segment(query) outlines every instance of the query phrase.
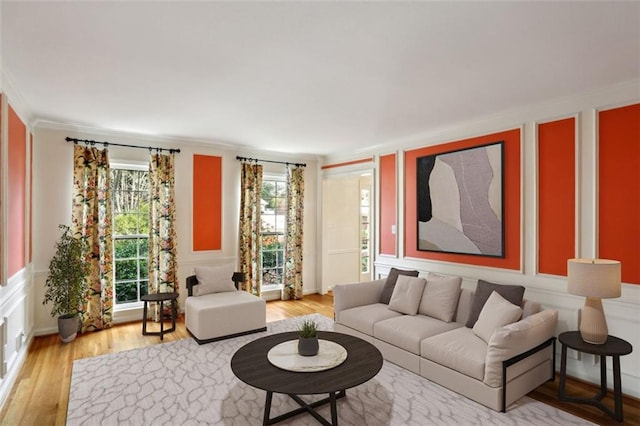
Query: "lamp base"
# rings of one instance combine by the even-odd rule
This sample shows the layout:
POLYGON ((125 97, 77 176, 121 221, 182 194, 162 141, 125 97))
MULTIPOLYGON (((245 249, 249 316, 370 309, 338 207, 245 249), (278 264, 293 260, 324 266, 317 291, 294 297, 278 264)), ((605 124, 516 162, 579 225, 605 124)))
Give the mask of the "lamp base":
POLYGON ((579 330, 582 338, 585 342, 593 344, 603 344, 607 341, 608 333, 608 329, 604 313, 601 298, 596 298, 586 297, 585 304, 582 313, 579 330))

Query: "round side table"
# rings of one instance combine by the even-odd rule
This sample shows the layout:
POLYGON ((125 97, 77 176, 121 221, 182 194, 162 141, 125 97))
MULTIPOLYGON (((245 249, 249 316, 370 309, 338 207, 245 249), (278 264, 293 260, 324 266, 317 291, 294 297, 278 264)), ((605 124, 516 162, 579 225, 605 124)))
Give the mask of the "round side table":
POLYGON ((161 340, 163 340, 163 334, 170 332, 175 331, 176 327, 177 307, 177 303, 178 293, 174 292, 166 292, 162 293, 158 293, 143 295, 139 298, 144 302, 143 311, 143 320, 142 335, 159 335, 161 340), (159 303, 161 315, 160 322, 160 332, 147 332, 148 303, 154 303, 159 303), (169 301, 171 305, 171 311, 172 327, 168 329, 164 330, 164 322, 162 316, 164 302, 169 301))
POLYGON ((632 345, 625 340, 612 336, 607 336, 607 341, 603 344, 593 344, 585 342, 578 331, 563 332, 557 337, 562 346, 561 357, 561 365, 559 387, 559 400, 564 401, 587 404, 594 406, 600 409, 621 423, 623 420, 623 410, 621 384, 620 363, 620 356, 626 355, 632 352, 632 345), (601 378, 600 391, 591 399, 578 398, 567 396, 565 392, 567 347, 581 352, 600 356, 600 366, 601 378), (614 398, 615 406, 613 411, 608 407, 604 405, 601 401, 607 394, 606 356, 611 356, 613 359, 614 398))

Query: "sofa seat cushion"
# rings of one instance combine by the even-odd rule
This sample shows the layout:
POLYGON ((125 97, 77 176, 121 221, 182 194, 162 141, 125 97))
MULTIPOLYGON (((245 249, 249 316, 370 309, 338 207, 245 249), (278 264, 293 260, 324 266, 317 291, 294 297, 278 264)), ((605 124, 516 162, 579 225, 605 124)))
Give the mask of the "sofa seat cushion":
POLYGON ((423 339, 463 326, 454 322, 448 323, 423 315, 406 315, 389 319, 374 323, 373 334, 375 338, 420 356, 420 344, 423 339))
POLYGON ((485 362, 487 350, 487 344, 481 339, 474 334, 472 330, 466 327, 461 327, 453 330, 436 335, 423 340, 420 345, 420 353, 421 357, 425 358, 478 380, 483 381, 485 373, 485 362))
POLYGON ((386 304, 380 303, 372 304, 348 309, 341 312, 339 318, 339 323, 373 337, 373 327, 375 323, 392 318, 402 316, 400 313, 390 310, 386 304))

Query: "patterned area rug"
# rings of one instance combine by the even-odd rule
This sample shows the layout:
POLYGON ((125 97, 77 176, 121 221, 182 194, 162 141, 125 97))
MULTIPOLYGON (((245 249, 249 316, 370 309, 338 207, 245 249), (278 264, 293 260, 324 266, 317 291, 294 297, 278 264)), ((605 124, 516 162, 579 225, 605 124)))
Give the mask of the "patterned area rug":
MULTIPOLYGON (((307 317, 316 320, 322 330, 333 330, 333 321, 323 316, 316 314, 270 323, 266 332, 200 345, 190 338, 123 352, 78 360, 73 365, 67 420, 69 425, 261 425, 266 392, 251 387, 238 380, 231 371, 230 360, 234 352, 249 341, 268 334, 296 330, 299 323, 307 317)), ((591 423, 527 397, 510 406, 506 414, 496 412, 386 361, 380 373, 368 382, 346 392, 348 397, 338 400, 339 423, 343 425, 467 425, 473 424, 496 425, 583 425, 591 423)), ((298 407, 288 396, 274 393, 271 415, 275 416, 298 407)), ((280 423, 284 425, 317 425, 317 421, 306 413, 280 423)), ((317 411, 330 420, 330 407, 326 405, 317 411)))

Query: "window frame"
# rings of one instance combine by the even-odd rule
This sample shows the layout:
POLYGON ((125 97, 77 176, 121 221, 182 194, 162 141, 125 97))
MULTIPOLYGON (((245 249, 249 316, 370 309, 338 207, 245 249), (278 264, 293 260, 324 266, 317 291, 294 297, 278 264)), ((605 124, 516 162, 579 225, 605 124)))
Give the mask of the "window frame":
POLYGON ((277 214, 277 210, 274 209, 274 231, 263 232, 262 229, 265 214, 261 212, 261 229, 260 236, 262 244, 260 253, 261 269, 260 283, 262 291, 281 290, 284 286, 284 276, 286 260, 286 253, 285 246, 286 242, 287 212, 286 202, 287 196, 287 181, 286 174, 274 173, 264 173, 262 179, 262 184, 260 201, 262 202, 262 192, 265 182, 274 182, 277 184, 273 191, 277 194, 278 183, 283 185, 283 192, 281 196, 276 196, 275 199, 281 199, 284 204, 284 208, 282 214, 277 214), (276 266, 268 269, 281 269, 282 282, 276 283, 264 283, 264 277, 265 273, 263 252, 264 253, 264 236, 282 236, 281 248, 269 251, 275 253, 276 262, 276 266), (283 217, 282 229, 278 230, 278 217, 283 217))
MULTIPOLYGON (((116 236, 114 228, 112 230, 112 248, 113 292, 113 308, 114 312, 143 308, 143 303, 140 299, 141 287, 140 267, 137 268, 137 291, 138 301, 121 303, 117 303, 116 278, 116 256, 115 252, 117 240, 135 238, 137 242, 140 238, 149 239, 149 234, 132 234, 124 236, 116 236)), ((149 164, 145 162, 121 160, 110 161, 110 169, 120 169, 136 171, 141 171, 149 173, 149 164)), ((112 222, 115 229, 115 212, 112 204, 112 222)), ((140 260, 139 247, 137 243, 137 257, 132 259, 140 260)), ((146 281, 148 287, 148 273, 146 281)), ((148 265, 148 256, 147 258, 147 267, 148 265)))

